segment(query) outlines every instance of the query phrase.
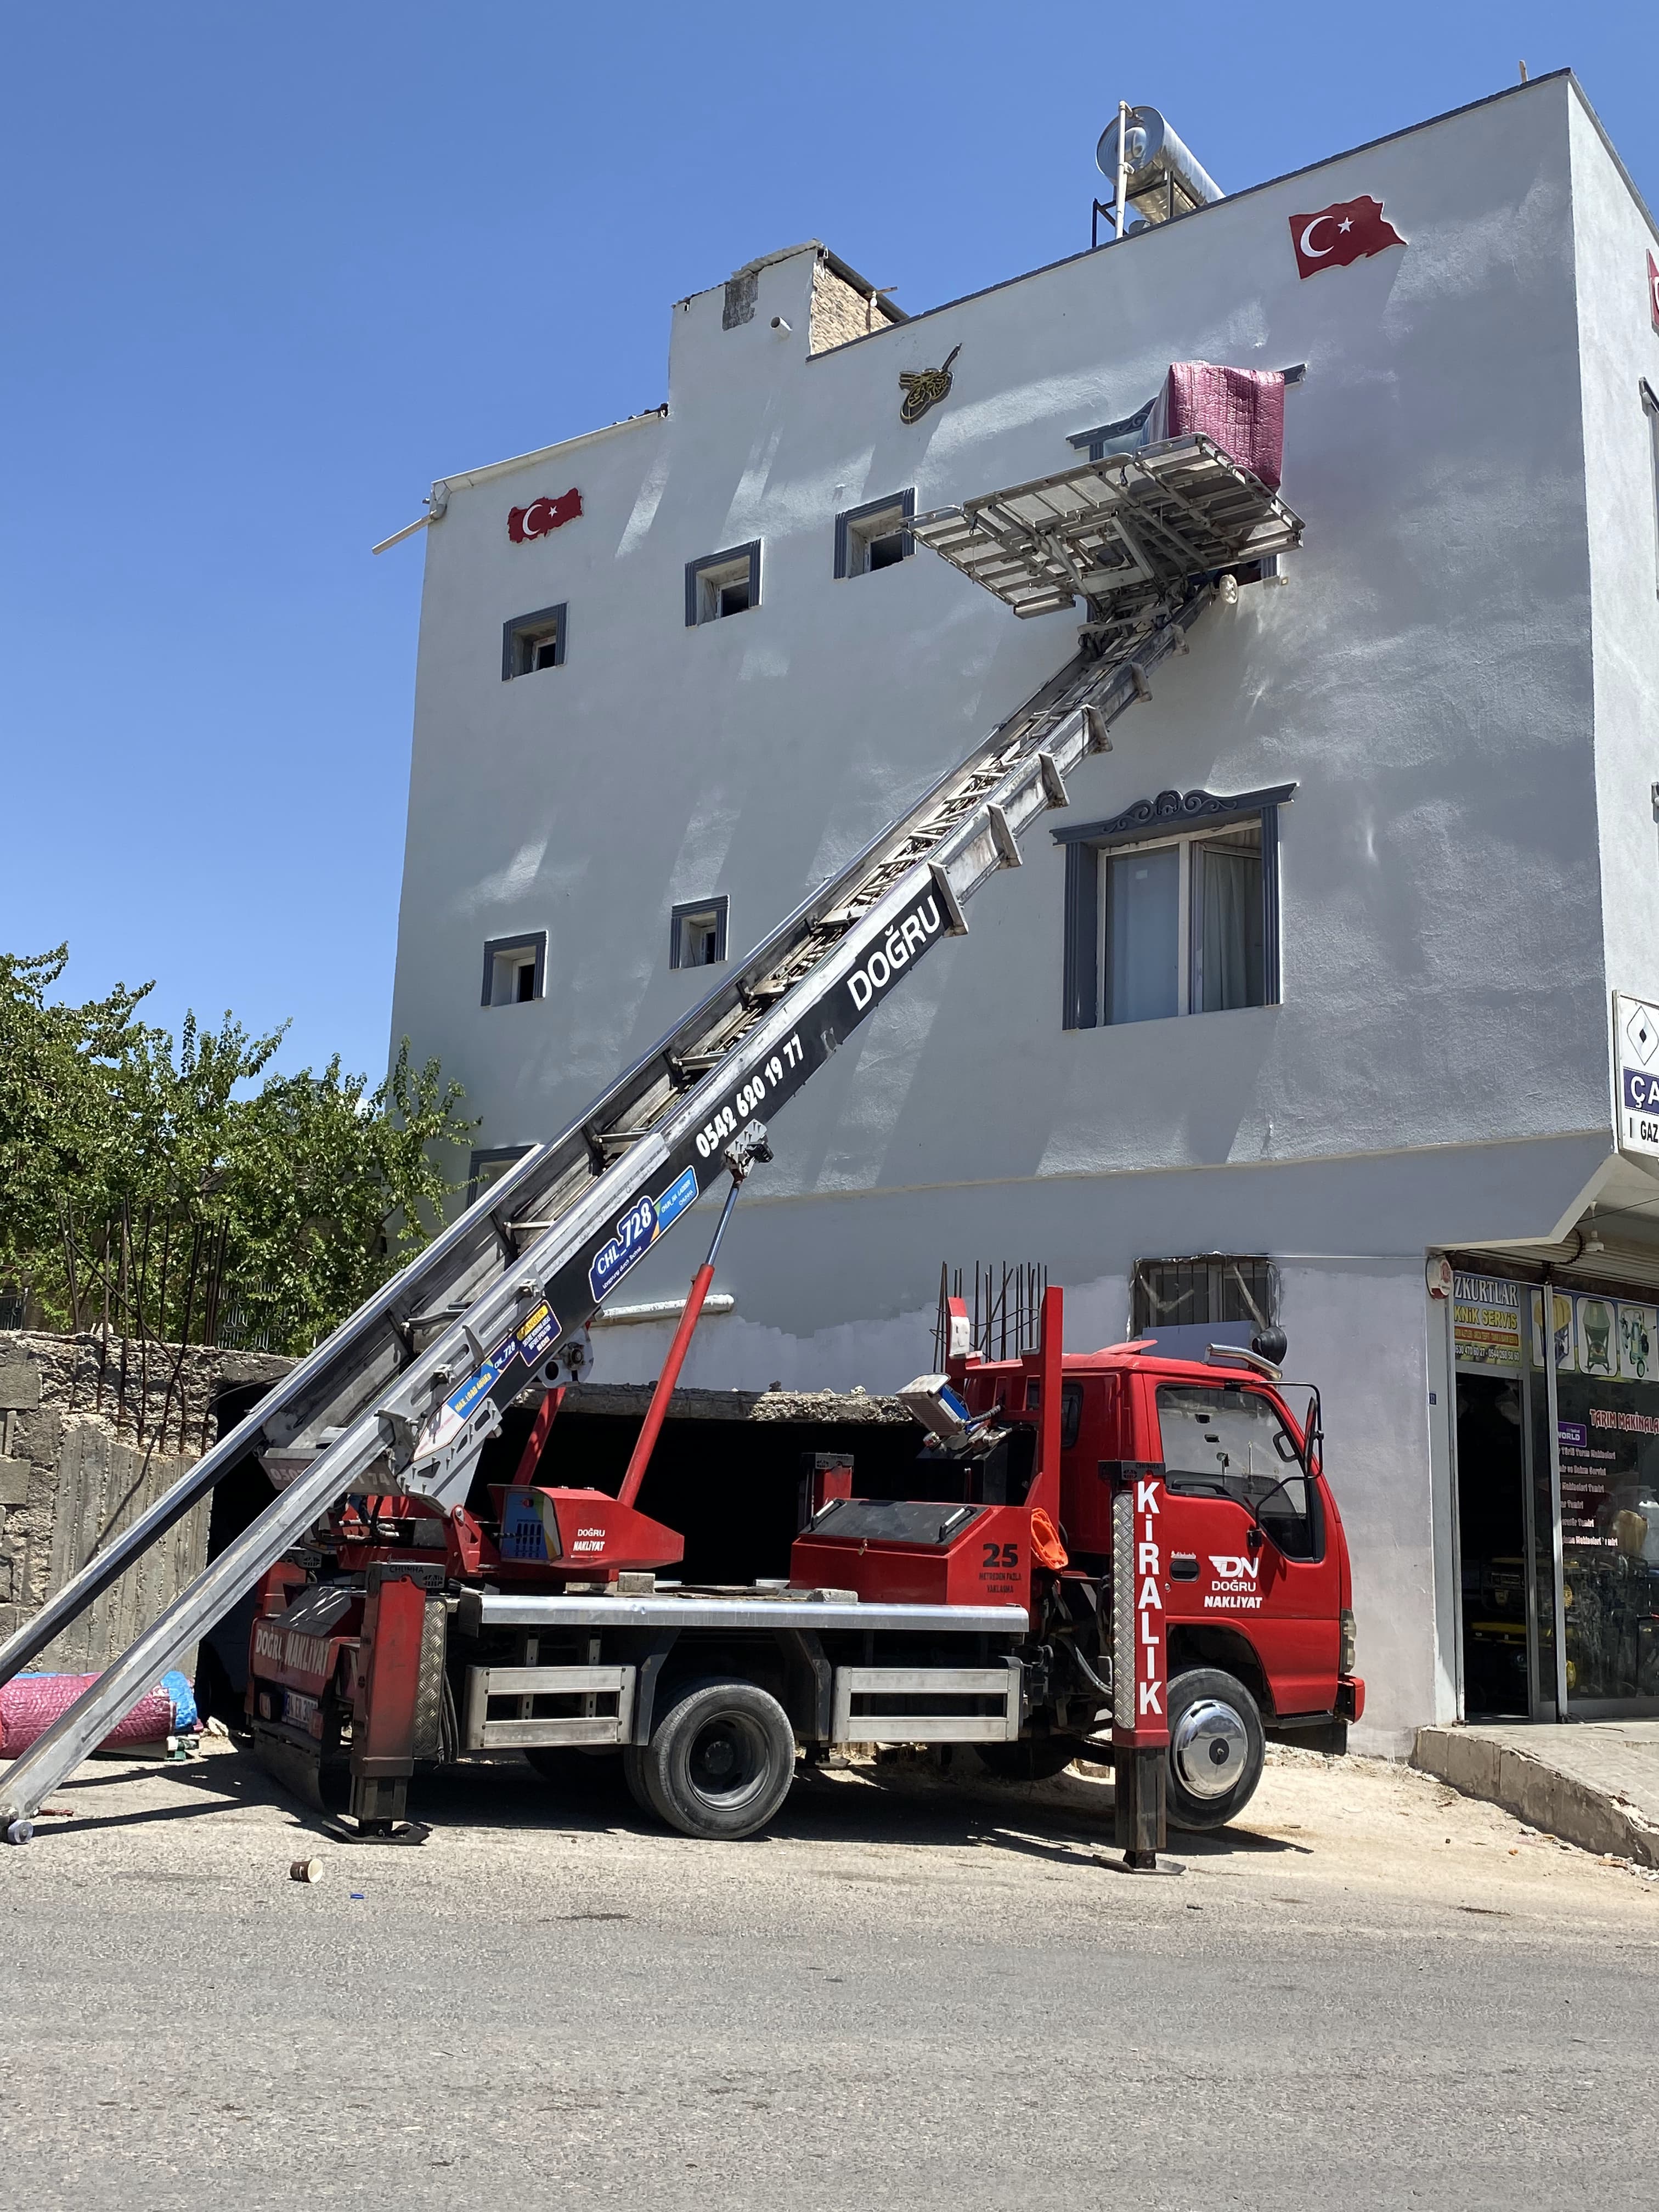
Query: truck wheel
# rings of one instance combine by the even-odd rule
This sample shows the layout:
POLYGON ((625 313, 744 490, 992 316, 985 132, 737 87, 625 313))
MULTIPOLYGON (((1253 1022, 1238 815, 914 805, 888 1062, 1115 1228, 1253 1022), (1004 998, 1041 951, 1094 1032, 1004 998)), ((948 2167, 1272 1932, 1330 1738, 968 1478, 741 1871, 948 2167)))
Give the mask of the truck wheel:
POLYGON ((1249 1690, 1233 1676, 1219 1669, 1200 1668, 1182 1673, 1169 1684, 1170 1741, 1167 1811, 1170 1824, 1188 1831, 1219 1828, 1238 1814, 1255 1792, 1263 1763, 1265 1740, 1259 1709, 1249 1690))
POLYGON ((711 1839, 736 1839, 752 1834, 766 1824, 781 1806, 794 1777, 795 1742, 792 1723, 779 1702, 755 1685, 738 1680, 714 1680, 690 1685, 658 1724, 641 1763, 645 1786, 659 1816, 684 1834, 711 1839))
POLYGON ((1053 1737, 1045 1737, 1011 1742, 980 1742, 974 1747, 982 1765, 997 1779, 1011 1782, 1035 1782, 1053 1778, 1085 1753, 1080 1740, 1053 1737))
POLYGON ((645 1775, 646 1748, 631 1745, 625 1747, 622 1753, 622 1773, 628 1794, 639 1811, 649 1817, 656 1817, 656 1810, 647 1790, 645 1775))

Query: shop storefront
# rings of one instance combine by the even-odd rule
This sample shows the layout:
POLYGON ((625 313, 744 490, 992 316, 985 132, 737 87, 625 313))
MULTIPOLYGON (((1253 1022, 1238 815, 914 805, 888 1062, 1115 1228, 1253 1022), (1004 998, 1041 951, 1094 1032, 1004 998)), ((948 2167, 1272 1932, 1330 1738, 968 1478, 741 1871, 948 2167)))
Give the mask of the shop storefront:
POLYGON ((1603 1285, 1456 1273, 1452 1298, 1463 1707, 1468 1717, 1594 1718, 1659 1714, 1659 1304, 1603 1285))

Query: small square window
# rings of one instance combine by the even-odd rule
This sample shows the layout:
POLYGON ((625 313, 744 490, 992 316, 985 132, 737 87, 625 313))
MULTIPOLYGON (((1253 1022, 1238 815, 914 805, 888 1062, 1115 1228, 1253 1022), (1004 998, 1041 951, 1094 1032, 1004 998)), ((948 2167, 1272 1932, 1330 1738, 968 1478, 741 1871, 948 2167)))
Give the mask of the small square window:
POLYGON ((501 1179, 514 1164, 533 1147, 526 1146, 475 1149, 471 1154, 466 1190, 466 1202, 469 1206, 501 1179))
POLYGON ((907 526, 915 512, 914 488, 839 514, 836 524, 836 576, 841 578, 870 573, 897 564, 914 551, 914 541, 907 526))
POLYGON ((547 935, 544 930, 515 938, 490 940, 485 944, 482 1002, 487 1007, 532 1002, 543 998, 547 935))
POLYGON ((723 963, 726 957, 728 899, 723 895, 706 900, 675 906, 672 911, 670 966, 674 969, 702 967, 723 963))
POLYGON ((563 665, 565 659, 567 606, 564 603, 512 619, 503 625, 502 678, 504 681, 563 665))
POLYGON ((760 540, 703 557, 687 563, 685 575, 685 625, 698 626, 757 608, 761 600, 760 540))

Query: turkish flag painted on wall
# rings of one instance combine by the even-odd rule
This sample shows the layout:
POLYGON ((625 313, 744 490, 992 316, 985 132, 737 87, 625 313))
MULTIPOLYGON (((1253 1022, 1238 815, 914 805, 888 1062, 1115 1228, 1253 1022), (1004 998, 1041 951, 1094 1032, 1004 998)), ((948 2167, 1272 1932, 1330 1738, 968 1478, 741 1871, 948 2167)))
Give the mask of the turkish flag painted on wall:
POLYGON ((1290 228, 1300 277, 1305 278, 1327 267, 1342 267, 1389 247, 1407 243, 1385 217, 1382 202, 1368 196, 1334 204, 1315 214, 1291 216, 1290 228))
POLYGON ((508 514, 508 535, 513 543, 521 544, 547 534, 583 514, 580 489, 574 487, 558 497, 541 496, 525 507, 512 507, 508 514))

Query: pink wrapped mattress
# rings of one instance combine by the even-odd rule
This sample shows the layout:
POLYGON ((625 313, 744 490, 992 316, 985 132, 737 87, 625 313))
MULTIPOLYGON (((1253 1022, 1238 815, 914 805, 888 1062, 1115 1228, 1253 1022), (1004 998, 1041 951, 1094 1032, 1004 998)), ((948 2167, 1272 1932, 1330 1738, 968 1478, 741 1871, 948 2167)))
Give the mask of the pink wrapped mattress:
MULTIPOLYGON (((33 1744, 98 1676, 56 1674, 19 1675, 0 1689, 0 1758, 14 1759, 33 1744)), ((174 1730, 174 1705, 167 1690, 159 1685, 146 1694, 99 1747, 106 1750, 160 1742, 174 1730)))
POLYGON ((1196 433, 1206 436, 1270 490, 1278 490, 1282 475, 1285 385, 1281 372, 1249 371, 1202 362, 1171 363, 1158 411, 1163 422, 1156 426, 1158 437, 1171 439, 1196 433))

